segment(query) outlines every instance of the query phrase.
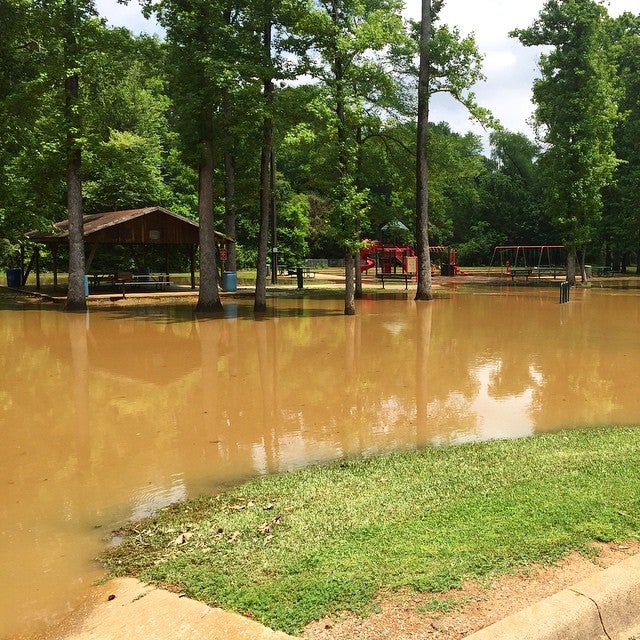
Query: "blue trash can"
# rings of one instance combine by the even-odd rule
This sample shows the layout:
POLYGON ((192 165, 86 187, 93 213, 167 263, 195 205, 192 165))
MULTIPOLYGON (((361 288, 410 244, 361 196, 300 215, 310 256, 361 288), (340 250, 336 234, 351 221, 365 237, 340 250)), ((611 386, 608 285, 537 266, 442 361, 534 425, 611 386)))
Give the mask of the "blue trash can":
POLYGON ((236 272, 224 271, 222 279, 222 287, 223 291, 228 292, 235 292, 237 289, 237 276, 236 272))
POLYGON ((86 275, 84 277, 84 295, 86 299, 89 295, 89 277, 90 276, 86 275))
POLYGON ((6 272, 7 286, 11 288, 17 288, 22 286, 22 269, 7 269, 6 272))

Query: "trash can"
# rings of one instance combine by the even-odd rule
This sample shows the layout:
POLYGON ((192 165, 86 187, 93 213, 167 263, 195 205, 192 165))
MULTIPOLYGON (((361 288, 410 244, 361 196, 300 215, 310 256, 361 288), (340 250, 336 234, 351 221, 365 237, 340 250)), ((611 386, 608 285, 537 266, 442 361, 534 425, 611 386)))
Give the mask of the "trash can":
POLYGON ((89 294, 89 280, 90 276, 86 275, 84 277, 84 294, 85 298, 88 298, 89 294))
POLYGON ((7 286, 13 288, 19 288, 22 284, 22 269, 7 269, 6 274, 7 286))
POLYGON ((454 265, 448 264, 442 264, 440 268, 440 272, 441 276, 454 276, 455 274, 455 270, 454 265))
POLYGON ((223 291, 228 292, 235 292, 237 289, 237 276, 236 272, 228 271, 224 271, 222 278, 222 287, 223 291))
POLYGON ((585 273, 587 278, 591 278, 592 276, 592 265, 585 265, 587 264, 584 265, 585 273))

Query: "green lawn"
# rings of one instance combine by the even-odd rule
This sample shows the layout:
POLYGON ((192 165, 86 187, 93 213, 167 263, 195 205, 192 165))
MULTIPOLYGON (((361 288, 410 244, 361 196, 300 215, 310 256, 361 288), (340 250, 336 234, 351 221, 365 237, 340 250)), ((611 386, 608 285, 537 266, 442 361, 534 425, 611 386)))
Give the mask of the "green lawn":
POLYGON ((640 428, 580 431, 450 447, 341 463, 253 481, 218 496, 201 498, 164 510, 152 518, 132 525, 125 533, 125 541, 102 558, 114 575, 129 574, 186 592, 191 597, 248 614, 270 626, 294 634, 310 621, 345 609, 366 615, 378 590, 412 589, 437 593, 458 587, 467 578, 487 579, 533 563, 551 563, 574 548, 587 553, 589 542, 640 538, 640 428))

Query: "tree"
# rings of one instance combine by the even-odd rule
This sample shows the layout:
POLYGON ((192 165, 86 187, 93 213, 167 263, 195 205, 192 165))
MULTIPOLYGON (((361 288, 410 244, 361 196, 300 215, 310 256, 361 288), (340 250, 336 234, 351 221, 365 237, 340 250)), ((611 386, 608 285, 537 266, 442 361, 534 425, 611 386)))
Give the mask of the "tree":
POLYGON ((429 56, 432 32, 432 0, 422 0, 419 46, 418 109, 417 116, 416 161, 416 246, 418 258, 418 266, 416 300, 430 300, 434 297, 432 293, 431 270, 428 231, 428 173, 427 150, 427 134, 429 114, 429 74, 430 60, 429 56))
POLYGON ((358 126, 352 115, 358 112, 361 101, 357 79, 362 68, 379 56, 403 31, 400 14, 401 4, 395 0, 323 0, 311 17, 308 33, 313 36, 313 44, 322 61, 315 71, 330 91, 333 110, 331 128, 335 133, 332 148, 336 169, 330 198, 332 227, 335 240, 343 247, 345 262, 345 315, 355 315, 355 286, 354 277, 355 255, 360 245, 359 233, 362 219, 367 211, 367 193, 359 188, 355 177, 357 161, 357 148, 355 137, 358 126))
POLYGON ((637 205, 637 195, 640 189, 640 157, 638 153, 640 146, 640 80, 638 73, 640 62, 640 16, 626 13, 612 21, 610 30, 612 46, 614 50, 620 88, 620 110, 622 116, 614 131, 615 152, 620 161, 615 174, 613 183, 605 190, 605 196, 602 234, 605 245, 606 263, 616 262, 625 271, 630 255, 635 253, 637 257, 637 272, 640 273, 640 212, 637 205))
MULTIPOLYGON (((616 101, 615 73, 606 31, 607 19, 606 9, 593 0, 547 0, 538 18, 531 27, 512 32, 525 46, 546 45, 553 49, 540 57, 541 78, 535 82, 533 91, 536 104, 535 119, 545 150, 540 160, 548 209, 562 233, 567 252, 567 280, 575 285, 575 264, 578 251, 584 252, 600 220, 602 208, 602 189, 610 182, 617 163, 613 147, 613 130, 618 117, 616 101)), ((586 276, 582 259, 583 282, 586 276)))
POLYGON ((499 129, 490 135, 491 149, 491 159, 483 159, 484 169, 478 175, 476 183, 476 199, 472 206, 458 212, 455 218, 454 239, 458 247, 458 256, 461 262, 468 264, 484 264, 489 257, 494 246, 498 244, 560 244, 557 230, 552 226, 551 221, 543 212, 542 197, 543 188, 540 181, 538 161, 540 150, 538 146, 522 134, 499 129))
POLYGON ((127 29, 100 29, 91 44, 91 51, 85 56, 84 109, 85 144, 83 151, 83 197, 85 213, 91 213, 146 206, 155 204, 194 218, 197 204, 194 197, 195 173, 179 158, 177 135, 170 122, 172 103, 167 93, 166 68, 167 46, 156 38, 145 35, 133 36, 127 29))
POLYGON ((270 222, 275 213, 272 209, 275 205, 275 180, 274 125, 276 85, 274 81, 296 76, 295 65, 288 64, 282 53, 283 48, 290 54, 298 50, 299 40, 292 32, 308 7, 299 2, 288 3, 277 0, 257 0, 254 12, 254 20, 262 25, 262 49, 256 61, 258 68, 262 69, 263 99, 262 141, 260 160, 260 178, 259 197, 260 219, 254 311, 263 313, 266 309, 267 253, 269 240, 270 222))
POLYGON ((200 260, 200 286, 196 309, 199 313, 218 314, 222 309, 218 288, 214 217, 214 152, 215 126, 220 121, 214 117, 222 109, 225 89, 249 76, 245 64, 255 39, 253 33, 241 28, 243 7, 199 0, 184 3, 176 0, 164 0, 156 4, 147 3, 146 12, 155 11, 159 21, 166 29, 170 63, 173 70, 172 84, 174 100, 185 152, 198 171, 198 205, 200 260))
POLYGON ((26 231, 40 226, 55 211, 60 218, 65 210, 57 204, 60 198, 59 188, 64 172, 60 170, 63 161, 51 141, 58 142, 61 128, 62 107, 58 100, 52 100, 50 85, 61 86, 62 80, 57 78, 51 81, 42 72, 42 53, 47 50, 40 27, 43 22, 40 10, 29 0, 7 0, 0 4, 0 58, 4 62, 0 67, 0 164, 0 237, 4 238, 7 246, 16 246, 26 231), (49 136, 45 145, 41 142, 45 130, 49 136), (38 155, 32 151, 39 147, 38 155), (46 197, 39 196, 46 191, 46 197))

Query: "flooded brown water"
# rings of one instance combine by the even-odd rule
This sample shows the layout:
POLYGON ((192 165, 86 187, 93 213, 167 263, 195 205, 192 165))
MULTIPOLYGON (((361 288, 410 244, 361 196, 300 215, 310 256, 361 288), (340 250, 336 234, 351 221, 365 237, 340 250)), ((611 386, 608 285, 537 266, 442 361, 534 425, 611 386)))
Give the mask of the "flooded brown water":
POLYGON ((273 299, 273 315, 254 321, 249 300, 226 303, 226 319, 193 319, 190 306, 93 310, 86 315, 65 314, 52 306, 0 309, 0 425, 2 432, 0 464, 0 639, 44 628, 64 615, 102 572, 94 560, 108 540, 110 531, 129 519, 140 518, 172 502, 252 477, 350 456, 493 438, 516 437, 564 428, 609 424, 640 424, 640 398, 637 382, 640 359, 640 291, 574 290, 571 303, 559 306, 557 289, 469 288, 421 305, 405 299, 359 301, 357 317, 343 317, 341 299, 273 299))

